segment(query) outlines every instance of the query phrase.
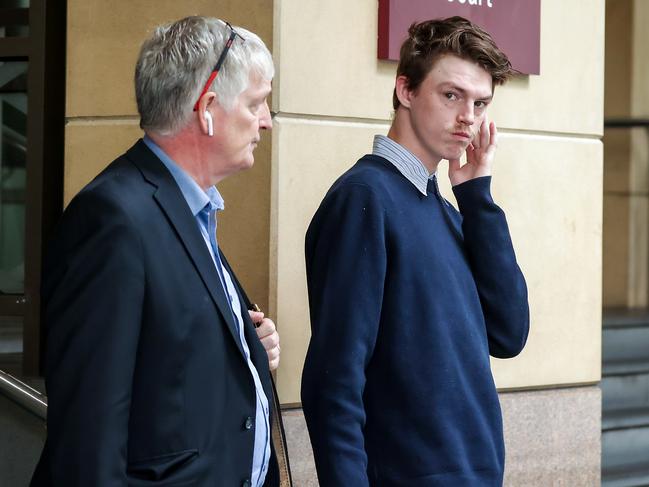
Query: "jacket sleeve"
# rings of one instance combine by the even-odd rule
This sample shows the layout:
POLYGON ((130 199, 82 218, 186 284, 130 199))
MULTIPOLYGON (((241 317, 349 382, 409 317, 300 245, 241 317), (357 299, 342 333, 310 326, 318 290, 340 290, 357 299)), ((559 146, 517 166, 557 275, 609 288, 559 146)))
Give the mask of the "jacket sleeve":
POLYGON ((515 356, 521 352, 526 342, 529 329, 529 310, 526 283, 516 259, 504 213, 494 202, 490 193, 491 177, 481 177, 466 182, 453 188, 463 220, 462 227, 467 254, 477 287, 486 323, 490 354, 498 358, 509 358, 515 356))
POLYGON ((378 199, 367 186, 359 184, 346 184, 327 195, 312 222, 306 236, 306 263, 312 334, 302 378, 302 404, 313 448, 319 482, 322 487, 338 487, 344 485, 359 487, 368 486, 367 463, 363 432, 366 418, 363 400, 363 393, 366 381, 365 370, 372 356, 377 337, 386 268, 386 254, 384 232, 384 211, 378 199))
POLYGON ((142 248, 138 233, 125 210, 108 198, 85 192, 72 202, 65 215, 49 252, 43 279, 43 314, 46 333, 46 360, 45 371, 48 396, 48 436, 46 445, 52 484, 70 487, 126 486, 127 443, 132 382, 140 330, 144 283, 142 248))

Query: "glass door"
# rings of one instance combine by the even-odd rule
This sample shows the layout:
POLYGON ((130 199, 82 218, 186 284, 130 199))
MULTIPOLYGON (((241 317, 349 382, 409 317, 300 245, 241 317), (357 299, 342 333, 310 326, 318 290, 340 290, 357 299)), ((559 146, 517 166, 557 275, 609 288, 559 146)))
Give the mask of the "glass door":
POLYGON ((66 2, 42 0, 0 0, 0 369, 19 377, 38 375, 41 349, 39 295, 42 248, 52 226, 62 211, 62 177, 64 124, 65 20, 66 2))

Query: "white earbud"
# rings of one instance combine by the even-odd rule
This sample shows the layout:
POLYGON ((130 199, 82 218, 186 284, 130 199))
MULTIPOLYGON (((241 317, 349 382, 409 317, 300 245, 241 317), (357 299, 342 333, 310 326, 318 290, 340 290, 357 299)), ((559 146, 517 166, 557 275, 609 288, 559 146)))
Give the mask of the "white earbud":
POLYGON ((213 120, 210 112, 206 110, 204 113, 204 117, 206 121, 208 128, 208 136, 213 136, 213 120))

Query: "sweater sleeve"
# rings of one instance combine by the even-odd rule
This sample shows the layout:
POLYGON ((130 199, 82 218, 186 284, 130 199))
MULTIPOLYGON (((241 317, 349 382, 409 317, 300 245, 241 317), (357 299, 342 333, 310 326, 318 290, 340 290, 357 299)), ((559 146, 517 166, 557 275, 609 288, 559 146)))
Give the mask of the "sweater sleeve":
POLYGON ((491 177, 481 177, 466 182, 453 188, 463 220, 462 226, 467 254, 477 287, 486 323, 490 354, 498 358, 510 358, 520 353, 525 345, 529 329, 529 312, 526 283, 517 263, 504 213, 494 202, 490 193, 491 177))
POLYGON ((363 431, 366 417, 363 401, 363 393, 366 381, 365 370, 372 356, 377 337, 386 268, 386 254, 384 232, 384 211, 378 198, 367 186, 360 184, 347 184, 336 189, 326 197, 310 225, 306 239, 306 263, 312 334, 302 378, 302 404, 313 448, 319 482, 322 487, 349 485, 357 487, 369 486, 363 431))

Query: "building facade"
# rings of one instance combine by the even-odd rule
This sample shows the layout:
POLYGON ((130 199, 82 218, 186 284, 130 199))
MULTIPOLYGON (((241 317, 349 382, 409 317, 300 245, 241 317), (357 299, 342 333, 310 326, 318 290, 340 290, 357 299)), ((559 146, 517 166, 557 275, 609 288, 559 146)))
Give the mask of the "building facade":
MULTIPOLYGON (((371 149, 373 134, 387 134, 392 114, 391 102, 396 62, 377 60, 378 0, 188 0, 181 2, 169 0, 67 0, 65 80, 63 206, 98 172, 142 135, 134 99, 133 72, 140 44, 156 24, 195 14, 220 17, 258 33, 272 50, 277 70, 272 93, 273 131, 261 138, 254 168, 224 181, 221 188, 227 207, 219 221, 219 241, 248 292, 277 323, 282 342, 282 362, 276 375, 296 487, 317 485, 307 432, 300 407, 300 377, 310 331, 303 251, 305 230, 322 197, 335 178, 371 149)), ((604 86, 605 18, 616 9, 642 1, 541 0, 540 74, 519 76, 497 90, 489 113, 500 129, 493 188, 494 197, 507 215, 517 256, 529 285, 531 330, 527 346, 517 359, 492 361, 503 408, 507 451, 506 486, 594 486, 600 483, 601 401, 602 271, 608 264, 602 253, 604 201, 617 205, 635 205, 633 189, 620 179, 604 179, 604 86)), ((604 285, 604 303, 622 306, 647 305, 648 264, 643 276, 616 275, 604 285)), ((612 217, 608 224, 634 240, 629 224, 612 217)), ((627 252, 630 247, 614 238, 603 242, 615 252, 627 252)), ((458 2, 458 9, 486 8, 481 2, 458 2)), ((642 98, 645 108, 649 96, 632 90, 633 104, 642 98)), ((640 218, 646 217, 646 186, 642 197, 640 218)), ((454 202, 448 183, 441 191, 454 202)), ((639 251, 646 260, 648 243, 639 251)), ((646 72, 633 78, 638 86, 646 72)))

